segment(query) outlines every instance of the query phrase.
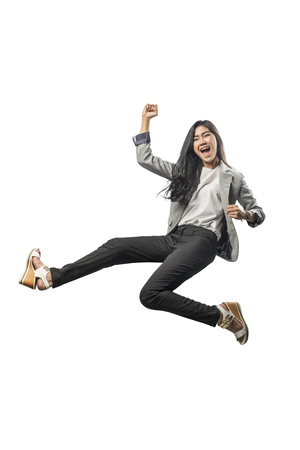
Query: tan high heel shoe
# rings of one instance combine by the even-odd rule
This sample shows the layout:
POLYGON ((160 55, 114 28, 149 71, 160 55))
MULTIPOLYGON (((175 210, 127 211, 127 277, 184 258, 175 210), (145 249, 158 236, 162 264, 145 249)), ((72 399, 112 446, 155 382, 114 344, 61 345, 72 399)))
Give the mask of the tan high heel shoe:
POLYGON ((234 319, 236 319, 242 324, 243 328, 234 334, 237 340, 242 337, 244 338, 240 341, 238 341, 242 346, 247 342, 249 335, 249 330, 247 325, 242 314, 242 312, 240 304, 236 302, 222 302, 227 306, 228 310, 225 310, 221 305, 217 305, 218 309, 222 312, 223 316, 222 322, 219 326, 223 328, 228 328, 234 319))
POLYGON ((43 266, 35 270, 32 263, 32 257, 36 257, 40 258, 42 256, 38 248, 34 248, 28 256, 26 263, 25 269, 22 275, 19 280, 19 283, 23 285, 32 289, 36 289, 37 278, 41 278, 45 285, 46 289, 51 288, 46 277, 47 273, 51 270, 47 266, 43 266))

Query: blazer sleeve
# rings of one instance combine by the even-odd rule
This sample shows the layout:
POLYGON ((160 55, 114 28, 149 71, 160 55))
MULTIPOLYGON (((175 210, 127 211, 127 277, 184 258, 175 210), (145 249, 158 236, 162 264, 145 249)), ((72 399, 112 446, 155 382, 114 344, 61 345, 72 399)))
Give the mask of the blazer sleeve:
POLYGON ((237 200, 242 206, 245 210, 253 212, 256 216, 257 219, 255 223, 247 222, 250 227, 254 228, 263 223, 266 217, 264 212, 262 208, 258 204, 247 184, 245 180, 243 174, 242 176, 241 185, 237 200))
POLYGON ((136 151, 137 161, 139 165, 148 170, 171 181, 172 177, 173 167, 175 165, 158 157, 153 156, 151 148, 150 133, 142 133, 142 134, 135 136, 133 140, 136 146, 136 151))

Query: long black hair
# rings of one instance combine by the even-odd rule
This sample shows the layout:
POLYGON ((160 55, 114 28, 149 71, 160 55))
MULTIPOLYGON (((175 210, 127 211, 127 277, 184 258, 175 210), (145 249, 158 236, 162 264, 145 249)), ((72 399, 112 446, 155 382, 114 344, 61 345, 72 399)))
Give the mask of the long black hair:
POLYGON ((203 126, 209 129, 209 131, 213 133, 217 142, 217 155, 220 161, 222 160, 228 167, 230 167, 227 162, 226 159, 223 142, 217 129, 213 123, 208 120, 201 120, 194 123, 194 124, 190 129, 183 144, 179 158, 173 169, 172 180, 165 190, 166 191, 164 197, 185 205, 189 202, 199 183, 201 173, 203 165, 201 158, 196 154, 193 148, 194 137, 195 129, 200 126, 203 126))

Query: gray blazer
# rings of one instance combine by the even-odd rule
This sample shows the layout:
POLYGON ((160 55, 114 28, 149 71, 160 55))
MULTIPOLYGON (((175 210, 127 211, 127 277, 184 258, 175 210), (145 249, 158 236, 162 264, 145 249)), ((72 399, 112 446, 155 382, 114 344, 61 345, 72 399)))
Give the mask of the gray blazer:
MULTIPOLYGON (((253 228, 261 224, 265 220, 265 215, 262 209, 257 203, 246 183, 242 174, 231 169, 221 161, 220 164, 219 181, 221 198, 225 219, 221 237, 218 242, 217 247, 217 255, 228 261, 233 262, 237 260, 239 251, 239 242, 235 227, 232 218, 225 214, 228 205, 235 204, 237 200, 245 210, 250 211, 256 214, 257 220, 255 223, 247 222, 249 226, 253 228)), ((157 157, 153 156, 150 141, 139 145, 136 144, 137 160, 141 166, 150 171, 171 181, 174 164, 157 157)), ((172 233, 178 224, 183 214, 185 207, 177 202, 171 202, 167 234, 172 233)))

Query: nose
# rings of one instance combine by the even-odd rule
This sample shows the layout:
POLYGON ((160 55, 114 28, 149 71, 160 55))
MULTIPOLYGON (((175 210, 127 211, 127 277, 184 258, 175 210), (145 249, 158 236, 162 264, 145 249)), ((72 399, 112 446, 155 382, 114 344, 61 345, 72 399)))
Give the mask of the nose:
POLYGON ((199 143, 200 147, 201 147, 207 144, 206 140, 204 137, 199 139, 199 143))

